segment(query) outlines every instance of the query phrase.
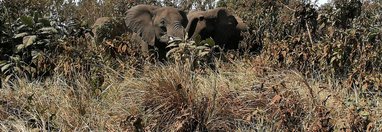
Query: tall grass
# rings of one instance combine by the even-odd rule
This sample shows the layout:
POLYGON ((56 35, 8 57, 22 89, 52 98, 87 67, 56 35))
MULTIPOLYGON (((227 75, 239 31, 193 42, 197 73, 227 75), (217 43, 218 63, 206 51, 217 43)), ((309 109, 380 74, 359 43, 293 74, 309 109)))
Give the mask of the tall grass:
POLYGON ((164 65, 147 65, 143 76, 137 78, 131 73, 124 74, 124 80, 118 79, 114 73, 106 70, 104 72, 104 83, 97 88, 79 74, 73 85, 69 85, 61 76, 55 76, 49 79, 42 81, 29 82, 20 78, 11 85, 6 84, 0 91, 1 111, 1 130, 6 131, 13 130, 24 131, 39 130, 86 131, 90 130, 95 131, 187 131, 195 130, 224 131, 259 131, 294 130, 298 131, 339 130, 371 130, 376 131, 381 130, 380 122, 381 116, 380 96, 368 97, 358 92, 350 90, 351 86, 342 81, 329 78, 323 81, 312 78, 306 78, 296 71, 271 68, 261 57, 239 60, 232 63, 218 62, 220 69, 219 73, 208 70, 204 72, 193 72, 181 65, 172 64, 164 65))
POLYGON ((29 47, 20 52, 14 51, 24 38, 12 38, 24 30, 16 18, 22 17, 40 20, 37 13, 27 12, 33 10, 43 14, 49 12, 40 7, 53 6, 51 1, 40 1, 40 5, 20 2, 1 1, 0 16, 0 27, 5 32, 0 32, 1 85, 0 94, 0 131, 190 131, 382 131, 382 120, 381 90, 382 86, 381 63, 381 31, 377 29, 380 24, 379 12, 382 6, 368 2, 364 2, 361 9, 356 1, 340 5, 327 5, 318 9, 302 1, 257 1, 251 0, 227 1, 219 3, 233 10, 247 22, 252 29, 241 44, 258 51, 255 55, 241 52, 223 53, 217 58, 207 55, 210 59, 189 59, 193 52, 184 56, 185 47, 177 49, 175 63, 170 59, 165 64, 143 58, 139 50, 139 44, 131 40, 131 35, 127 34, 112 40, 108 40, 101 44, 95 44, 86 37, 87 24, 102 16, 122 16, 125 10, 138 3, 122 1, 109 1, 103 4, 86 0, 78 4, 68 3, 61 6, 56 4, 58 18, 49 18, 48 21, 64 25, 72 22, 74 26, 62 26, 73 32, 60 34, 60 27, 54 27, 59 33, 52 33, 48 43, 44 35, 39 34, 38 24, 33 25, 29 35, 40 35, 38 39, 29 47), (213 63, 213 66, 205 67, 206 63, 213 63), (201 61, 197 67, 194 60, 201 61), (37 43, 41 42, 49 46, 42 46, 37 43), (31 54, 35 51, 46 54, 31 54), (71 17, 77 18, 79 21, 72 21, 71 17), (348 13, 355 16, 347 18, 348 13), (335 11, 334 6, 342 10, 335 11))

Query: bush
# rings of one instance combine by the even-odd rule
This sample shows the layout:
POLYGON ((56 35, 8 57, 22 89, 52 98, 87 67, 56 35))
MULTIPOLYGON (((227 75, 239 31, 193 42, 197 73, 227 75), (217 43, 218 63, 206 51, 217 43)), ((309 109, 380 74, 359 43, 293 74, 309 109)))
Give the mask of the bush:
POLYGON ((338 0, 319 7, 304 0, 285 1, 239 0, 220 0, 218 4, 211 1, 196 2, 192 0, 182 1, 175 0, 157 1, 129 1, 117 0, 107 1, 83 0, 78 2, 57 0, 37 0, 17 1, 0 1, 0 87, 0 129, 4 131, 15 130, 55 130, 59 131, 86 130, 123 131, 161 131, 165 130, 190 131, 329 131, 339 130, 350 131, 381 131, 381 112, 378 104, 381 100, 382 78, 381 12, 382 7, 378 2, 353 0, 348 1, 338 0), (168 61, 164 64, 142 56, 139 43, 128 33, 96 44, 92 40, 89 25, 98 17, 122 17, 127 9, 137 4, 150 3, 158 5, 168 5, 181 6, 186 10, 191 8, 208 9, 215 5, 227 7, 243 19, 250 27, 250 32, 240 44, 246 50, 222 53, 213 40, 174 40, 167 47, 171 49, 167 54, 168 61), (247 51, 256 50, 256 55, 247 51))

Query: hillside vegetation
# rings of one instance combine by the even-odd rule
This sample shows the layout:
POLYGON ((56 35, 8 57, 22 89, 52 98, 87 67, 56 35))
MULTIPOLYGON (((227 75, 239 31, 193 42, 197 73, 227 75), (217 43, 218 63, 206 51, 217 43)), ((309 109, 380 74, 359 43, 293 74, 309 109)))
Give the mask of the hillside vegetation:
POLYGON ((221 0, 217 2, 210 0, 199 1, 189 0, 165 0, 161 2, 153 0, 142 1, 138 0, 80 0, 76 3, 71 0, 6 0, 0 2, 0 131, 197 131, 382 131, 382 17, 382 6, 379 0, 335 0, 319 7, 304 0, 276 1, 250 0, 221 0), (129 33, 97 45, 92 39, 91 25, 97 18, 107 16, 122 17, 129 8, 141 3, 165 6, 173 6, 188 11, 194 9, 203 10, 218 7, 225 7, 234 12, 249 25, 250 31, 240 44, 241 50, 218 53, 212 40, 198 41, 184 40, 171 43, 173 49, 168 55, 168 61, 163 63, 151 58, 144 58, 140 51, 140 46, 129 33))

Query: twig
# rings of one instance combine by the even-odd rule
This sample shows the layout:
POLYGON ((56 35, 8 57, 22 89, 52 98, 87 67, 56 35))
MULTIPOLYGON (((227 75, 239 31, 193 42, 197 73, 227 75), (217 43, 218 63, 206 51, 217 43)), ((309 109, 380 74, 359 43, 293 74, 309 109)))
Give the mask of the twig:
POLYGON ((283 3, 281 3, 283 6, 290 10, 295 12, 296 10, 291 8, 285 4, 283 3))
POLYGON ((301 76, 301 75, 294 71, 293 71, 301 80, 307 87, 309 91, 309 93, 313 102, 312 106, 316 105, 316 101, 317 102, 313 92, 313 90, 308 83, 306 79, 301 76))
POLYGON ((305 25, 307 29, 309 38, 312 45, 313 45, 313 42, 310 30, 307 22, 305 22, 305 25))
POLYGON ((218 73, 214 72, 214 79, 213 86, 214 92, 213 90, 212 104, 212 108, 211 108, 209 113, 212 113, 214 110, 216 106, 215 107, 216 103, 217 89, 217 74, 218 73))
POLYGON ((105 90, 103 90, 101 94, 103 94, 107 92, 108 90, 109 89, 110 89, 113 84, 113 83, 108 86, 107 87, 105 90))

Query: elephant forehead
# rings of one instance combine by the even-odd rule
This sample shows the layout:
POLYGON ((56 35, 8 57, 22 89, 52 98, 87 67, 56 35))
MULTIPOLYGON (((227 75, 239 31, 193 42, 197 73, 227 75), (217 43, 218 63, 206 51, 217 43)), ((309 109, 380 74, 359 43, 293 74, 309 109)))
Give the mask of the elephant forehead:
POLYGON ((206 16, 202 13, 204 12, 198 12, 200 11, 197 12, 193 12, 188 14, 187 17, 189 20, 203 16, 206 16))
POLYGON ((164 18, 171 21, 178 21, 183 19, 182 15, 180 14, 178 9, 171 7, 164 7, 160 9, 157 12, 157 17, 164 18))

